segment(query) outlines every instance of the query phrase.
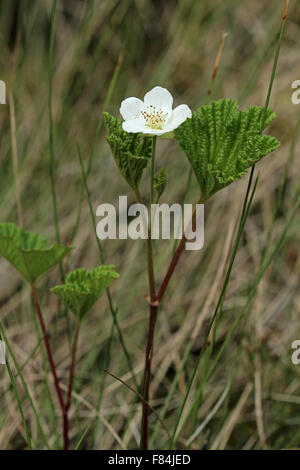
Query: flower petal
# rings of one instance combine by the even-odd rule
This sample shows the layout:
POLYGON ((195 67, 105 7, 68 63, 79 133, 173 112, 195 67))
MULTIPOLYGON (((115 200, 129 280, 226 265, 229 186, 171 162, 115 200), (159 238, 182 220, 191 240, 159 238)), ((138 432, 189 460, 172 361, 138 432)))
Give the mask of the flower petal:
POLYGON ((144 133, 146 128, 147 130, 148 128, 145 124, 145 122, 143 118, 137 118, 135 119, 127 120, 122 123, 122 127, 126 132, 133 133, 140 133, 140 132, 144 133))
POLYGON ((144 108, 144 103, 139 99, 134 97, 130 97, 121 102, 120 113, 124 120, 131 120, 135 119, 139 117, 141 112, 144 108))
POLYGON ((190 109, 187 105, 183 104, 175 108, 172 112, 170 116, 165 125, 164 130, 165 132, 169 132, 172 131, 181 125, 187 118, 191 118, 192 117, 192 113, 190 109))
POLYGON ((167 131, 164 129, 153 129, 146 126, 146 127, 142 132, 147 135, 155 135, 160 136, 166 133, 167 131))
POLYGON ((166 89, 159 86, 156 86, 144 96, 144 103, 147 107, 151 105, 155 106, 158 109, 160 109, 166 112, 171 112, 173 103, 173 98, 169 91, 166 89))

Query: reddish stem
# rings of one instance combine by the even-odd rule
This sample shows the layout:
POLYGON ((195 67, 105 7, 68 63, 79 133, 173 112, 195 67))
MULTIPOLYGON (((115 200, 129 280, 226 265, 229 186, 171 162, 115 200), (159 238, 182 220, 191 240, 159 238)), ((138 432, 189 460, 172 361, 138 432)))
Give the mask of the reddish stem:
POLYGON ((67 450, 68 448, 68 421, 67 410, 65 405, 63 396, 61 388, 59 382, 51 348, 48 335, 43 317, 37 292, 35 287, 36 286, 32 285, 31 292, 32 298, 37 312, 43 335, 43 338, 52 375, 56 392, 62 413, 63 417, 63 427, 64 449, 67 450))
POLYGON ((142 433, 141 446, 143 450, 148 450, 148 427, 149 405, 148 406, 149 398, 149 389, 151 373, 151 366, 153 351, 154 334, 156 321, 157 317, 158 307, 158 303, 157 306, 150 303, 150 310, 148 331, 148 335, 146 351, 145 360, 145 364, 143 381, 142 392, 144 399, 143 417, 142 426, 142 433))
POLYGON ((68 411, 65 409, 63 412, 63 439, 64 443, 63 450, 68 450, 69 448, 69 426, 68 411))
POLYGON ((74 379, 74 375, 76 360, 77 347, 78 343, 79 334, 81 323, 82 322, 78 321, 74 337, 72 351, 72 356, 70 369, 69 382, 68 388, 66 405, 65 406, 68 413, 71 404, 72 396, 72 392, 74 379))
POLYGON ((157 297, 158 302, 161 302, 171 278, 179 260, 181 254, 184 249, 186 241, 186 239, 184 235, 181 239, 169 266, 166 274, 159 289, 157 297))
POLYGON ((186 239, 184 235, 179 244, 172 260, 169 266, 168 270, 159 290, 156 300, 150 299, 150 312, 149 319, 148 336, 145 360, 145 369, 142 392, 144 397, 144 407, 142 429, 142 449, 147 451, 148 445, 148 422, 149 408, 148 404, 149 400, 149 389, 151 374, 151 367, 153 352, 154 334, 159 304, 162 299, 182 252, 185 246, 186 239))
MULTIPOLYGON (((149 408, 148 404, 149 400, 149 389, 151 374, 151 365, 153 353, 154 334, 157 317, 158 309, 180 257, 185 247, 186 239, 185 235, 183 235, 172 259, 157 295, 156 296, 155 289, 153 270, 152 250, 151 239, 148 242, 148 270, 153 274, 149 276, 150 298, 149 304, 150 310, 147 345, 146 352, 142 392, 145 400, 144 402, 142 428, 141 446, 143 450, 148 450, 148 422, 149 408)), ((194 232, 196 225, 196 208, 192 217, 192 229, 194 232)), ((202 203, 202 199, 200 199, 198 203, 202 203)))
MULTIPOLYGON (((181 255, 185 247, 185 244, 187 240, 184 234, 183 235, 177 248, 169 266, 166 274, 163 280, 159 290, 158 292, 157 299, 158 303, 160 303, 164 295, 178 262, 181 255)), ((196 209, 195 209, 192 216, 192 231, 195 231, 196 225, 196 209)), ((197 204, 199 204, 203 203, 201 197, 197 204)))

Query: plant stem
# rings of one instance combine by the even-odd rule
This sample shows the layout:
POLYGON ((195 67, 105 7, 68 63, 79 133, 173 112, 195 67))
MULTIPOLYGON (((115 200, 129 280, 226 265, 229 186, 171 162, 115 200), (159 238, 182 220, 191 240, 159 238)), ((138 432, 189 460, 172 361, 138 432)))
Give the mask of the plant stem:
MULTIPOLYGON (((141 440, 140 445, 141 449, 146 450, 148 449, 148 427, 149 405, 148 406, 149 398, 149 392, 151 373, 151 367, 153 351, 154 335, 159 304, 156 299, 155 277, 154 273, 153 256, 151 233, 151 225, 149 225, 148 234, 146 241, 147 262, 149 290, 149 297, 148 301, 149 305, 149 317, 147 341, 145 356, 145 362, 142 386, 142 394, 144 398, 143 407, 141 429, 141 440)), ((151 176, 150 181, 150 214, 151 212, 151 205, 154 200, 154 186, 155 164, 156 136, 154 136, 152 140, 151 176)), ((136 192, 137 201, 141 203, 141 196, 137 187, 136 192)))
POLYGON ((155 168, 155 160, 156 142, 156 136, 153 136, 152 141, 152 151, 151 166, 151 170, 150 189, 150 204, 153 204, 154 200, 154 186, 155 168))
POLYGON ((176 267, 182 252, 183 252, 186 240, 185 236, 183 235, 177 248, 172 259, 162 283, 158 292, 157 300, 160 302, 162 299, 169 283, 172 276, 176 267))
POLYGON ((141 447, 144 451, 148 449, 148 427, 149 405, 148 406, 149 398, 149 390, 151 374, 151 365, 152 361, 153 349, 154 335, 156 322, 158 309, 158 304, 157 306, 149 304, 149 318, 148 335, 146 351, 145 358, 145 364, 143 381, 142 392, 144 398, 143 409, 142 423, 141 436, 141 447))
POLYGON ((32 297, 38 316, 43 335, 43 338, 52 375, 53 376, 54 384, 60 407, 62 412, 63 418, 63 427, 64 445, 64 449, 67 445, 68 439, 67 433, 68 425, 67 421, 68 421, 64 400, 61 388, 59 382, 51 348, 49 338, 43 317, 38 296, 37 291, 35 285, 31 285, 31 293, 32 297))
MULTIPOLYGON (((153 254, 151 234, 151 224, 150 222, 147 241, 147 254, 148 276, 149 280, 150 300, 151 303, 155 302, 156 298, 155 285, 155 281, 153 261, 153 254)), ((155 162, 156 140, 156 136, 154 136, 152 140, 152 148, 151 169, 150 192, 150 214, 151 212, 151 206, 154 201, 154 186, 155 166, 155 162)))
POLYGON ((72 398, 72 393, 74 378, 74 374, 76 361, 76 357, 78 345, 78 341, 81 324, 81 320, 78 320, 76 328, 73 343, 72 352, 71 367, 70 365, 69 383, 68 388, 66 406, 65 404, 67 411, 68 411, 70 407, 72 398))
POLYGON ((72 350, 72 354, 70 370, 69 375, 69 381, 67 394, 67 398, 63 415, 64 427, 63 425, 64 439, 64 450, 68 450, 69 446, 69 417, 68 415, 72 399, 72 392, 74 380, 74 376, 77 350, 78 346, 78 341, 81 324, 81 320, 78 320, 74 336, 72 350))

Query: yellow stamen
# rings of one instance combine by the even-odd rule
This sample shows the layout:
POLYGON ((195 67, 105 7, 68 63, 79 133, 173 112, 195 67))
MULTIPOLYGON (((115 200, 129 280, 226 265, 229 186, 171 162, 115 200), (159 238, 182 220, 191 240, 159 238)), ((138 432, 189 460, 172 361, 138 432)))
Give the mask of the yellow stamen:
POLYGON ((148 127, 152 129, 162 129, 166 119, 167 113, 162 113, 164 112, 160 109, 156 109, 155 105, 151 105, 147 107, 147 111, 142 111, 141 113, 144 118, 146 122, 148 127))

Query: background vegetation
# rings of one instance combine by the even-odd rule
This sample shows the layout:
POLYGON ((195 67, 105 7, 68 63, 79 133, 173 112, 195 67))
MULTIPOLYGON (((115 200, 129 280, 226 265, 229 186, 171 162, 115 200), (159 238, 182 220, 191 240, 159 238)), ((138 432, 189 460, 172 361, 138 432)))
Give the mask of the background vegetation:
MULTIPOLYGON (((140 96, 157 84, 167 87, 175 98, 175 104, 186 103, 193 109, 204 103, 222 33, 228 32, 212 98, 230 97, 238 100, 243 109, 250 105, 264 105, 284 3, 280 1, 192 0, 58 0, 54 48, 52 103, 58 215, 61 239, 75 247, 64 266, 66 272, 77 267, 94 268, 99 261, 87 200, 84 196, 80 221, 75 231, 82 192, 82 179, 76 148, 79 143, 86 168, 91 164, 88 182, 94 208, 103 201, 117 204, 119 195, 129 192, 117 170, 107 144, 102 126, 102 110, 118 115, 121 100, 129 96, 140 96)), ((258 286, 248 307, 243 309, 251 293, 266 252, 274 248, 299 194, 299 169, 297 130, 300 108, 291 103, 291 83, 299 78, 300 16, 299 2, 292 0, 270 105, 278 116, 267 133, 281 140, 281 148, 258 164, 259 182, 236 259, 219 321, 213 350, 204 356, 187 402, 176 447, 199 449, 278 449, 299 447, 300 368, 291 363, 291 343, 300 337, 299 277, 300 273, 299 240, 300 214, 296 213, 283 244, 258 286), (227 335, 242 309, 241 319, 232 336, 227 335), (222 351, 222 356, 212 371, 207 366, 208 355, 212 365, 222 351), (227 349, 221 350, 227 337, 227 349)), ((0 1, 0 77, 7 85, 9 104, 0 107, 1 178, 0 183, 0 221, 22 222, 25 228, 42 234, 55 241, 49 158, 48 75, 51 1, 35 1, 0 1)), ((248 181, 247 177, 220 192, 206 204, 205 246, 202 252, 184 252, 168 290, 156 331, 151 404, 172 432, 222 286, 248 181), (185 368, 180 372, 184 351, 191 346, 185 368), (166 402, 170 388, 174 392, 166 402)), ((133 392, 113 377, 104 373, 105 368, 133 387, 132 374, 112 322, 107 300, 103 296, 82 328, 71 414, 71 441, 73 449, 82 437, 81 448, 95 449, 136 448, 139 443, 141 406, 133 392)), ((0 319, 19 365, 51 448, 61 448, 60 413, 28 288, 5 260, 0 259, 0 319)), ((113 302, 118 306, 118 321, 138 382, 142 377, 148 313, 146 306, 147 282, 143 242, 115 240, 102 243, 106 262, 115 266, 121 277, 112 287, 113 302)), ((38 286, 62 385, 66 388, 70 349, 70 334, 73 324, 49 289, 61 281, 58 267, 42 279, 38 286)), ((6 367, 0 365, 0 449, 26 449, 26 438, 11 378, 6 367)), ((157 165, 167 167, 169 179, 164 199, 170 203, 183 201, 189 173, 187 160, 174 141, 158 141, 157 165)), ((33 408, 15 367, 11 363, 12 375, 35 448, 44 449, 45 445, 33 408)), ((173 250, 172 242, 162 241, 155 244, 155 270, 160 281, 173 250)), ((162 448, 168 446, 168 435, 155 414, 151 414, 151 447, 162 448)), ((192 179, 186 201, 196 202, 197 183, 192 179)))

